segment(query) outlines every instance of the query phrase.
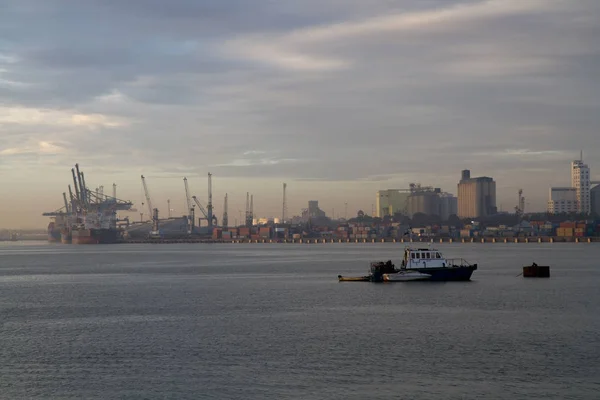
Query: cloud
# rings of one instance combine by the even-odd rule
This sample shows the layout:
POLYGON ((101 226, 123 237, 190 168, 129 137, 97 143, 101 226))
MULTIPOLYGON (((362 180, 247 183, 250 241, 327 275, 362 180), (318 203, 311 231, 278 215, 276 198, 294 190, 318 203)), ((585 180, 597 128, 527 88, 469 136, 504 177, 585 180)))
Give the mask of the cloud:
MULTIPOLYGON (((363 20, 343 22, 296 30, 286 35, 259 35, 255 37, 244 37, 230 41, 225 45, 226 53, 263 63, 294 70, 327 71, 349 68, 352 61, 334 57, 307 53, 303 48, 307 46, 317 46, 326 43, 337 43, 367 36, 377 36, 395 34, 439 34, 452 30, 464 30, 469 23, 485 23, 486 20, 524 14, 537 13, 563 8, 564 4, 556 0, 545 1, 541 0, 520 1, 516 0, 489 0, 485 1, 459 4, 431 10, 393 13, 387 15, 372 17, 363 20)), ((491 65, 480 65, 485 68, 491 65)))
POLYGON ((65 152, 65 148, 58 144, 53 143, 44 141, 41 141, 35 144, 22 147, 16 147, 8 148, 0 150, 0 155, 4 156, 27 155, 31 154, 38 155, 53 155, 60 154, 65 152))
POLYGON ((489 175, 527 187, 540 208, 544 205, 547 188, 555 183, 570 159, 584 147, 593 172, 599 165, 600 96, 597 73, 600 62, 600 3, 594 0, 460 0, 409 0, 397 3, 386 0, 307 0, 300 2, 224 0, 149 0, 72 2, 61 0, 34 2, 4 1, 0 23, 0 169, 26 174, 26 170, 40 171, 36 179, 63 185, 50 173, 79 161, 91 172, 123 171, 123 175, 174 176, 215 174, 215 179, 238 180, 252 186, 282 181, 305 183, 306 194, 327 197, 336 182, 370 205, 375 188, 402 187, 413 181, 453 191, 459 170, 470 167, 476 174, 489 175))
POLYGON ((89 128, 108 127, 119 127, 127 125, 129 122, 123 119, 99 114, 84 114, 73 111, 46 109, 42 109, 23 107, 0 107, 0 127, 5 124, 26 125, 66 126, 76 126, 89 128))

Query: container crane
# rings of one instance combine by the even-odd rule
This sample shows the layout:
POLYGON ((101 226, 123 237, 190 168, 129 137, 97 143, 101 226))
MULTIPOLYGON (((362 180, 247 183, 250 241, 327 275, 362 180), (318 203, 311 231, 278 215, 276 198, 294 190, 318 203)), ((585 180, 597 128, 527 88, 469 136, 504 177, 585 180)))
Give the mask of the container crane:
POLYGON ((146 178, 142 175, 141 174, 141 179, 144 191, 147 204, 149 211, 149 215, 152 217, 154 213, 154 210, 152 206, 151 200, 147 186, 145 179, 146 178))

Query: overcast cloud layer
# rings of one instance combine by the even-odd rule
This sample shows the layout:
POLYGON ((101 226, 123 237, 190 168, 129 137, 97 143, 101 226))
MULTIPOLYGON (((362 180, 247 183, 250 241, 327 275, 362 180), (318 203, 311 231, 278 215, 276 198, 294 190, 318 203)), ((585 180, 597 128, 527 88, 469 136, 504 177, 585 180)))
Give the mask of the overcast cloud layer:
MULTIPOLYGON (((0 200, 16 205, 24 195, 37 201, 23 212, 38 214, 45 208, 58 208, 71 165, 80 161, 89 173, 107 180, 116 174, 136 180, 139 174, 179 177, 209 172, 240 188, 244 185, 269 194, 260 212, 278 215, 280 181, 307 189, 295 195, 293 207, 301 207, 311 196, 326 202, 332 187, 347 188, 357 206, 370 208, 376 189, 407 186, 414 181, 455 192, 460 169, 471 168, 474 175, 491 175, 497 179, 500 198, 509 207, 518 187, 524 187, 532 208, 543 209, 549 186, 569 184, 569 163, 582 149, 594 175, 600 178, 600 2, 596 0, 499 0, 477 1, 423 0, 305 0, 301 1, 241 0, 3 0, 0 7, 0 200), (56 207, 41 203, 54 198, 56 207)), ((2 208, 0 226, 15 213, 2 208)), ((155 193, 168 189, 156 180, 155 193)), ((135 186, 128 195, 140 197, 135 186)))

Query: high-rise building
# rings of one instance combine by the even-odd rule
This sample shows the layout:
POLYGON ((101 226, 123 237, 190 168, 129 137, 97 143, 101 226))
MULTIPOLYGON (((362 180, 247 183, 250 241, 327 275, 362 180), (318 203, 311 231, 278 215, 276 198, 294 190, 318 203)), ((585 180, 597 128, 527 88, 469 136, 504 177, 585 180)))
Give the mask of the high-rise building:
POLYGON ((458 185, 458 216, 461 218, 474 218, 490 216, 497 212, 496 203, 496 182, 490 177, 481 177, 471 178, 469 170, 462 170, 461 179, 458 185))
POLYGON ((587 164, 583 163, 582 159, 576 160, 571 163, 571 186, 576 189, 577 205, 577 212, 585 214, 589 214, 591 211, 590 184, 590 170, 587 164))
POLYGON ((380 218, 387 216, 392 216, 397 213, 402 213, 406 212, 408 205, 408 198, 410 194, 409 190, 405 189, 401 190, 395 189, 391 189, 387 190, 382 190, 377 192, 376 197, 376 216, 380 218))
POLYGON ((550 189, 549 198, 547 209, 548 213, 552 214, 569 213, 573 213, 578 212, 577 190, 575 188, 565 187, 555 187, 550 189))

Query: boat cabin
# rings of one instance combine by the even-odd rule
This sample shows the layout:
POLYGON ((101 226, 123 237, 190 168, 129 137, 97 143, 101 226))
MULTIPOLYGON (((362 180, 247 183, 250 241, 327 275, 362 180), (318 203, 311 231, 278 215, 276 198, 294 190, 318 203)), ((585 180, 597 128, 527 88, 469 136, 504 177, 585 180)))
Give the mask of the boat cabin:
POLYGON ((449 267, 448 262, 438 250, 430 248, 414 249, 408 247, 405 251, 401 267, 403 269, 431 268, 449 267))

